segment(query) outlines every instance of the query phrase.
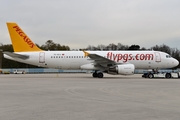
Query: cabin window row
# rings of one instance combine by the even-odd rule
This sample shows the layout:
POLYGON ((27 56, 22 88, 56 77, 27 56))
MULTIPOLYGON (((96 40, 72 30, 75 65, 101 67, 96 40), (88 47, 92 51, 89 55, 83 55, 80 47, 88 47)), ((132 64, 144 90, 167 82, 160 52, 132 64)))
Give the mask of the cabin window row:
POLYGON ((82 56, 51 56, 51 58, 86 58, 88 57, 82 56))

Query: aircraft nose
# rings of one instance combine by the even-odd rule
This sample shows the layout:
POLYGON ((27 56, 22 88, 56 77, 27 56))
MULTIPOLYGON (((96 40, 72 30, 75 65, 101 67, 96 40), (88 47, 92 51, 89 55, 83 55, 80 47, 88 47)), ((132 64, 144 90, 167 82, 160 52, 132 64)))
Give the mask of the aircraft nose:
POLYGON ((173 60, 173 64, 176 68, 177 65, 179 65, 179 61, 175 59, 173 60))

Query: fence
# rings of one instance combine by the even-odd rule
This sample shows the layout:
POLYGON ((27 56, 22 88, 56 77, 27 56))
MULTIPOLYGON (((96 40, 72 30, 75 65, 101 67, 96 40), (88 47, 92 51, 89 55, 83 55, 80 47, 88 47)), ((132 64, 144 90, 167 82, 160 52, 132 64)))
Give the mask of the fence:
POLYGON ((2 71, 13 73, 15 70, 21 71, 25 71, 25 73, 33 74, 36 73, 86 73, 89 71, 85 70, 67 70, 53 69, 39 68, 27 68, 29 69, 25 68, 11 68, 9 69, 2 69, 2 71))
MULTIPOLYGON (((7 72, 13 73, 14 70, 25 71, 25 73, 29 74, 33 74, 38 73, 36 74, 43 73, 90 73, 93 71, 87 70, 65 70, 55 69, 41 68, 11 68, 9 69, 2 69, 2 71, 7 72)), ((158 71, 165 72, 170 72, 174 71, 175 72, 180 71, 180 68, 175 70, 170 69, 166 69, 160 70, 158 71)), ((135 74, 141 74, 147 71, 148 70, 144 70, 142 69, 140 70, 135 70, 135 74)))

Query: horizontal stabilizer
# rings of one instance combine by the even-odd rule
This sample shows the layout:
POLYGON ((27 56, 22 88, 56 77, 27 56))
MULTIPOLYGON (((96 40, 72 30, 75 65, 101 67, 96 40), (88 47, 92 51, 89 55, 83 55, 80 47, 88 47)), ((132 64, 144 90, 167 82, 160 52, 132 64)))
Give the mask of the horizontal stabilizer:
POLYGON ((5 54, 13 58, 19 58, 24 60, 29 58, 29 56, 27 55, 23 55, 11 52, 2 52, 5 54))

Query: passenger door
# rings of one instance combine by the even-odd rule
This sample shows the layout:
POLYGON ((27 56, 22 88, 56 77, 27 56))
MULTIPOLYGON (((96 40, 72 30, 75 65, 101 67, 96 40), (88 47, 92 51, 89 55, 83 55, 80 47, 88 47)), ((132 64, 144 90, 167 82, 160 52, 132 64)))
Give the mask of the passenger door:
POLYGON ((45 52, 40 52, 39 55, 39 63, 45 63, 45 52))

